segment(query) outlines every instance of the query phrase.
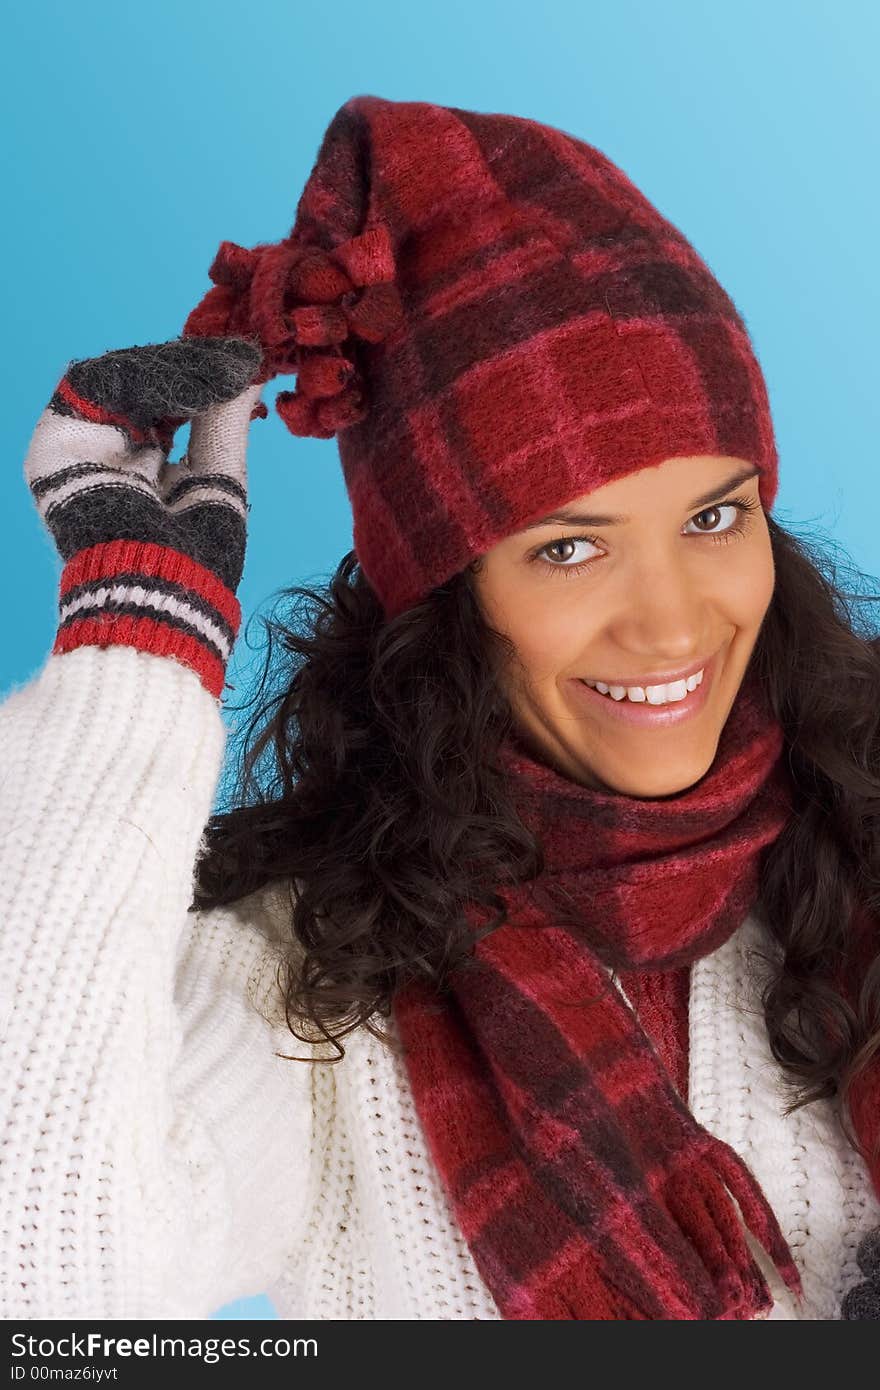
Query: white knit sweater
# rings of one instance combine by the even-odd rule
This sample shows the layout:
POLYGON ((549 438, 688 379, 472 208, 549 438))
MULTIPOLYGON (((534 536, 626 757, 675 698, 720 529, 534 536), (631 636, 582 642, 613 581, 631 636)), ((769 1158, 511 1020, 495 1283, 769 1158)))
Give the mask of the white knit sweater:
MULTIPOLYGON (((50 656, 40 673, 0 703, 0 1316, 4 1318, 204 1318, 232 1298, 267 1292, 283 1319, 498 1319, 499 1313, 456 1227, 423 1137, 402 1062, 362 1029, 344 1039, 346 1057, 336 1065, 284 1061, 272 1054, 310 1051, 285 1028, 273 972, 287 894, 268 889, 231 908, 188 915, 195 859, 220 777, 227 734, 220 708, 191 671, 171 659, 116 646, 50 656)), ((736 1148, 764 1186, 802 1270, 809 1318, 836 1319, 842 1293, 861 1278, 853 1256, 860 1235, 880 1221, 880 1205, 861 1162, 822 1103, 783 1118, 778 1069, 768 1051, 747 952, 761 933, 750 917, 730 942, 692 968, 689 1102, 697 1120, 736 1148)), ((765 1256, 777 1301, 770 1317, 797 1316, 765 1256)))

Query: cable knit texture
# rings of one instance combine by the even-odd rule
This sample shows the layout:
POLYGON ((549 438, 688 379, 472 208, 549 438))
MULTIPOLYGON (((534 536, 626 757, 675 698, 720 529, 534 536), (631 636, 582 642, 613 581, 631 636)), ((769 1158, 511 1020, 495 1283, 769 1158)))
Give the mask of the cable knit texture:
MULTIPOLYGON (((419 1125, 403 1062, 362 1029, 346 1038, 342 1063, 310 1065, 273 1054, 335 1056, 328 1046, 310 1048, 287 1032, 273 974, 289 901, 284 886, 268 888, 231 907, 190 915, 194 862, 220 777, 226 737, 220 708, 193 671, 177 661, 127 647, 85 647, 49 657, 42 671, 0 703, 4 772, 0 788, 0 1314, 4 1319, 205 1317, 230 1299, 268 1291, 281 1317, 316 1319, 499 1319, 453 1219, 419 1125)), ((861 1158, 849 1147, 827 1102, 783 1116, 784 1095, 758 1004, 759 973, 749 950, 767 940, 750 916, 724 945, 677 976, 689 989, 689 1104, 697 1121, 737 1149, 769 1197, 802 1274, 806 1306, 797 1314, 763 1256, 776 1301, 768 1317, 837 1318, 843 1293, 862 1277, 854 1254, 861 1238, 880 1222, 880 1204, 861 1158)), ((631 1002, 661 1049, 664 1008, 652 1013, 650 983, 631 1002)))

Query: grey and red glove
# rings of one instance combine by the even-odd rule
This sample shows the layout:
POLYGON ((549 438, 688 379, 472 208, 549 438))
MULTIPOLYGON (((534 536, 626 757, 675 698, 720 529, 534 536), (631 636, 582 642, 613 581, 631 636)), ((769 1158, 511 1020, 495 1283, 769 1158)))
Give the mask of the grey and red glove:
POLYGON ((267 411, 259 401, 262 384, 253 384, 263 354, 258 344, 247 339, 206 337, 135 346, 70 363, 35 427, 25 460, 25 477, 40 514, 64 562, 60 583, 60 621, 52 653, 64 653, 85 645, 127 645, 180 660, 194 670, 210 693, 219 698, 242 615, 236 592, 243 571, 247 525, 246 454, 250 419, 267 411), (171 464, 168 458, 177 426, 191 420, 190 439, 185 459, 171 464))

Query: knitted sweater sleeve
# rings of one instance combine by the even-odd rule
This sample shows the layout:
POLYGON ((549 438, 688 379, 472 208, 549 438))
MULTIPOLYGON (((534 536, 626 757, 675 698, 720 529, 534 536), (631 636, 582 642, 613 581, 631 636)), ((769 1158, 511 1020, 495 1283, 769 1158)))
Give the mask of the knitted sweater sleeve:
POLYGON ((118 646, 51 655, 39 674, 0 704, 0 1318, 205 1318, 231 1298, 262 1292, 275 1279, 304 1224, 311 1129, 311 1064, 279 1059, 274 1052, 305 1056, 308 1048, 256 1007, 253 987, 262 974, 266 940, 259 918, 243 905, 189 914, 195 860, 218 782, 226 738, 220 707, 191 670, 166 657, 118 646))

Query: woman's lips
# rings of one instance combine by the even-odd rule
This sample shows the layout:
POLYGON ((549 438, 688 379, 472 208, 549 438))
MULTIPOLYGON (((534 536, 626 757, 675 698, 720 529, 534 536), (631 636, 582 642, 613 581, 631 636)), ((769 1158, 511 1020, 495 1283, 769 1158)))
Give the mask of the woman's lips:
POLYGON ((575 700, 593 713, 602 714, 611 721, 639 728, 663 729, 692 719, 705 707, 718 663, 720 653, 716 653, 705 666, 701 683, 682 700, 654 706, 647 702, 632 702, 627 697, 617 701, 609 695, 605 695, 576 677, 570 682, 575 700))

